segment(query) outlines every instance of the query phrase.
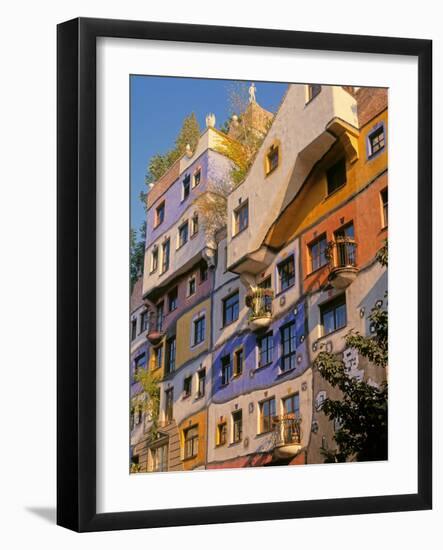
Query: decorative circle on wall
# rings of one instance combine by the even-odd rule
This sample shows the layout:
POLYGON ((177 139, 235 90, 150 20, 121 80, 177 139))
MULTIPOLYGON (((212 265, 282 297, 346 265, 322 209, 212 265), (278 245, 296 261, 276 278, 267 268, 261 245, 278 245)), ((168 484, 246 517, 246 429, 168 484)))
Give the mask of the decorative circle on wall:
POLYGON ((285 296, 281 296, 279 302, 280 306, 284 306, 286 302, 286 298, 285 296))
POLYGON ((301 386, 302 391, 306 391, 308 386, 306 381, 304 381, 301 386))
POLYGON ((244 444, 244 448, 248 448, 249 444, 249 439, 250 438, 246 437, 244 439, 243 446, 244 444))
POLYGON ((377 308, 381 308, 383 304, 383 300, 380 299, 376 301, 375 305, 377 308))
POLYGON ((293 312, 294 316, 296 316, 298 312, 297 306, 296 308, 294 308, 293 312))
POLYGON ((305 339, 305 336, 303 335, 301 335, 300 339, 300 343, 303 343, 305 339))
POLYGON ((250 402, 248 406, 248 410, 250 414, 252 414, 254 410, 254 403, 252 402, 250 402))
POLYGON ((331 353, 333 349, 333 345, 331 341, 328 341, 325 346, 326 351, 329 353, 331 353))
POLYGON ((319 428, 318 422, 315 420, 312 421, 311 429, 312 433, 316 433, 315 434, 318 432, 319 428))
POLYGON ((249 376, 250 378, 254 378, 255 374, 255 370, 253 369, 252 368, 249 372, 249 376))
POLYGON ((360 310, 360 318, 363 318, 365 314, 365 307, 362 307, 360 310))
POLYGON ((303 359, 302 355, 300 354, 298 354, 297 357, 297 363, 300 364, 301 364, 301 363, 303 359))
POLYGON ((315 341, 312 345, 312 351, 315 352, 317 351, 317 344, 315 341))

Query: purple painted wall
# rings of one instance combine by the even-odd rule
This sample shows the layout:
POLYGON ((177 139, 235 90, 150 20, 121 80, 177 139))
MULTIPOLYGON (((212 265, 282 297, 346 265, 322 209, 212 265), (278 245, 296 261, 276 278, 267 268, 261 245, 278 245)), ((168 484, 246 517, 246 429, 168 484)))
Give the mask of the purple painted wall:
POLYGON ((213 362, 212 396, 213 402, 220 403, 230 400, 242 394, 246 394, 255 390, 268 387, 280 382, 297 377, 309 367, 304 303, 300 303, 272 324, 268 332, 273 330, 273 341, 274 345, 273 356, 273 361, 270 365, 257 369, 257 334, 249 332, 231 339, 214 353, 213 362), (291 321, 295 321, 296 333, 296 368, 282 374, 280 367, 281 363, 281 345, 280 328, 291 321), (226 386, 222 386, 221 365, 221 358, 227 354, 232 352, 242 344, 244 348, 245 359, 243 373, 239 376, 232 379, 226 386), (297 313, 293 314, 296 307, 297 313))

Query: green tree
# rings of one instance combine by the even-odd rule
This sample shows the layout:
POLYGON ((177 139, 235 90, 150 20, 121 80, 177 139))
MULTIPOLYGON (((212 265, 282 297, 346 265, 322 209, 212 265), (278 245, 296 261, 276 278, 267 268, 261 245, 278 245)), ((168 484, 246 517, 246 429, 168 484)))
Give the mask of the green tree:
POLYGON ((151 432, 153 438, 157 436, 159 417, 160 393, 159 376, 148 368, 144 368, 139 371, 135 377, 135 378, 141 385, 145 394, 145 399, 143 403, 143 410, 147 413, 148 417, 152 423, 151 432))
POLYGON ((130 270, 131 290, 139 278, 143 273, 146 232, 146 222, 143 222, 138 231, 138 237, 137 235, 137 231, 131 228, 130 243, 130 270))
MULTIPOLYGON (((339 400, 325 399, 321 410, 330 420, 339 423, 334 438, 338 448, 334 450, 324 450, 325 462, 344 462, 348 460, 368 461, 373 460, 386 460, 388 451, 388 383, 384 382, 380 386, 349 376, 343 361, 330 352, 320 352, 313 365, 331 386, 340 390, 343 398, 339 400)), ((366 358, 378 368, 385 369, 388 363, 388 313, 380 300, 372 309, 369 317, 371 336, 365 336, 352 331, 345 337, 346 347, 355 349, 361 356, 366 358)), ((378 251, 377 258, 382 265, 387 266, 387 243, 378 251)))

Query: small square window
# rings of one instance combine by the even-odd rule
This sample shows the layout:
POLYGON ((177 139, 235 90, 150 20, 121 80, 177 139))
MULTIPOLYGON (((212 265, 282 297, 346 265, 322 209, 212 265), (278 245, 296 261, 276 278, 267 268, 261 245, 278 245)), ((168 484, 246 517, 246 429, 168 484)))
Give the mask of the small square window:
POLYGON ((169 269, 170 259, 170 239, 168 238, 162 245, 162 273, 164 273, 169 269))
POLYGON ((266 156, 266 175, 270 174, 272 172, 278 167, 279 161, 279 146, 275 144, 269 148, 269 149, 266 156))
POLYGON ((196 397, 199 398, 203 397, 205 394, 206 373, 206 369, 200 369, 197 374, 197 393, 196 397))
POLYGON ((327 264, 328 260, 326 254, 328 246, 326 234, 324 233, 308 245, 310 262, 310 272, 312 272, 327 264))
POLYGON ((186 459, 196 457, 198 453, 198 444, 199 440, 198 433, 198 426, 194 426, 185 430, 184 435, 184 458, 186 459))
POLYGON ((191 237, 192 237, 198 233, 199 229, 199 218, 197 213, 195 213, 192 218, 191 221, 191 237))
POLYGON ((270 432, 273 428, 273 420, 276 414, 276 406, 275 397, 267 400, 260 403, 260 433, 265 433, 270 432))
POLYGON ((194 321, 193 326, 193 345, 197 345, 201 343, 205 340, 205 317, 203 316, 194 321))
POLYGON ((295 284, 295 264, 294 255, 291 255, 286 259, 279 263, 277 267, 279 279, 279 292, 282 292, 287 289, 291 287, 295 284))
POLYGON ((183 385, 183 397, 186 398, 191 396, 192 390, 192 378, 191 376, 187 376, 184 380, 183 385))
POLYGON ((141 333, 145 332, 148 328, 148 313, 147 311, 143 311, 140 317, 140 333, 141 333))
POLYGON ((157 207, 155 213, 155 227, 157 227, 164 221, 165 213, 165 203, 164 201, 159 205, 157 207))
POLYGON ((182 201, 184 201, 189 197, 190 191, 190 175, 186 175, 182 183, 182 201))
POLYGON ((195 277, 192 277, 188 282, 188 297, 189 297, 195 294, 196 290, 196 281, 195 277))
POLYGON ((331 194, 341 187, 346 184, 346 163, 344 157, 328 169, 326 174, 327 182, 327 194, 330 195, 331 194))
POLYGON ((168 309, 170 313, 176 309, 177 309, 178 297, 178 289, 176 286, 175 288, 171 290, 168 294, 168 309))
POLYGON ((344 293, 342 295, 331 301, 320 306, 322 332, 323 336, 328 334, 346 326, 347 322, 346 307, 346 298, 344 293))
POLYGON ((176 353, 176 338, 172 336, 166 343, 166 357, 165 366, 166 374, 172 373, 175 369, 176 353))
POLYGON ((382 124, 373 131, 368 135, 368 156, 371 157, 385 148, 385 136, 384 125, 382 124))
POLYGON ((240 409, 241 410, 237 410, 232 413, 233 428, 232 439, 233 443, 241 442, 242 438, 242 410, 240 409))
POLYGON ((193 188, 198 186, 200 184, 201 178, 201 170, 200 168, 196 170, 193 176, 193 182, 192 186, 193 188))
POLYGON ((135 319, 134 318, 131 322, 131 340, 133 340, 136 338, 137 334, 137 320, 135 319))
POLYGON ((216 445, 218 446, 222 446, 226 444, 227 438, 227 424, 226 422, 222 422, 217 425, 216 440, 216 445))
POLYGON ((295 368, 296 366, 296 330, 295 323, 291 322, 280 329, 281 343, 281 371, 286 372, 295 368))
POLYGON ((223 326, 227 326, 237 320, 239 316, 239 292, 237 291, 223 300, 223 326))
POLYGON ((239 376, 241 375, 243 371, 244 361, 244 351, 242 347, 234 352, 234 376, 239 376))
POLYGON ((232 377, 232 368, 231 357, 229 353, 221 358, 221 383, 223 386, 228 385, 232 377))
POLYGON ((188 240, 188 221, 187 221, 181 225, 178 230, 178 248, 180 248, 186 244, 188 240))
POLYGON ((248 226, 248 201, 246 201, 234 211, 234 233, 233 231, 234 236, 246 229, 248 226))
POLYGON ((270 332, 262 336, 257 339, 258 353, 258 368, 263 367, 268 365, 272 363, 273 359, 273 349, 274 345, 273 338, 273 334, 274 333, 270 332))
POLYGON ((155 247, 154 248, 151 255, 151 267, 150 271, 151 273, 156 271, 158 267, 158 249, 159 248, 155 247))
POLYGON ((208 277, 208 267, 206 263, 204 263, 200 268, 200 283, 207 281, 208 277))

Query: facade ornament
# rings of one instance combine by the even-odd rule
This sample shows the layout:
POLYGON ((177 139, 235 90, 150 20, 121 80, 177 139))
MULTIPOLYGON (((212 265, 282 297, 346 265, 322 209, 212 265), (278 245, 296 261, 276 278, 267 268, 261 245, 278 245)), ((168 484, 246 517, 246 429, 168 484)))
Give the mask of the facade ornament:
POLYGON ((208 128, 215 127, 216 122, 216 118, 214 113, 209 113, 206 117, 206 127, 208 128))
POLYGON ((249 103, 256 103, 256 88, 254 83, 251 83, 251 85, 249 88, 249 103))

